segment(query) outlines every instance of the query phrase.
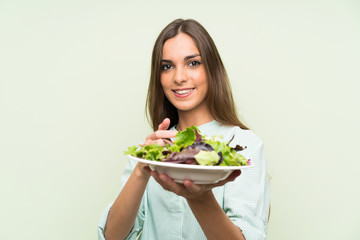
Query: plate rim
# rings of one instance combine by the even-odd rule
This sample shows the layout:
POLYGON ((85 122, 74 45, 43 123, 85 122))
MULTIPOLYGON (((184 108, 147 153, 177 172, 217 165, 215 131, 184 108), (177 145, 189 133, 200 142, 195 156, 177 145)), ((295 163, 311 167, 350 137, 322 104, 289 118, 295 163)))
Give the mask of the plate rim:
POLYGON ((254 166, 256 165, 253 163, 249 164, 251 165, 233 166, 209 166, 197 165, 185 164, 181 164, 166 162, 154 161, 136 157, 131 155, 127 155, 129 158, 137 161, 151 165, 174 168, 188 169, 201 170, 224 171, 228 171, 244 169, 250 168, 254 166))

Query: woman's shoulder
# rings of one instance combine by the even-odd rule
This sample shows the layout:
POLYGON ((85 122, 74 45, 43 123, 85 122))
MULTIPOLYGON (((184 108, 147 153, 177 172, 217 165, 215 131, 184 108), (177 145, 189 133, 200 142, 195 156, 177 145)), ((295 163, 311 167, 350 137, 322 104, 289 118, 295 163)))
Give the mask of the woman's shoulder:
POLYGON ((239 138, 246 139, 256 142, 262 142, 262 140, 253 130, 247 129, 243 129, 238 126, 233 126, 232 129, 234 135, 239 138))

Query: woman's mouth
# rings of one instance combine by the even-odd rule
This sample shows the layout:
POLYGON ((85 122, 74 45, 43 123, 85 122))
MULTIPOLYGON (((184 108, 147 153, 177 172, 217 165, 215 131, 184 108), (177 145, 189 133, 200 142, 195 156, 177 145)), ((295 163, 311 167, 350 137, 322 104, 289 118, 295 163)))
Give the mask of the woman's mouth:
POLYGON ((178 98, 179 97, 186 97, 190 95, 194 89, 195 88, 190 88, 192 89, 180 89, 172 90, 178 98))

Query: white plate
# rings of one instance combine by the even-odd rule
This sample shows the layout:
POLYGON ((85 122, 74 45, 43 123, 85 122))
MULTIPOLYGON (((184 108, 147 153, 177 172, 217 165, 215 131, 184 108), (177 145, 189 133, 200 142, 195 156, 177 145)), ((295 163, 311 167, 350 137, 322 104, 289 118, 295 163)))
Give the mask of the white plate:
POLYGON ((166 173, 170 177, 176 182, 181 183, 186 179, 190 179, 196 184, 209 184, 216 183, 226 178, 235 170, 244 169, 249 168, 254 166, 253 162, 251 165, 239 166, 207 166, 186 164, 182 164, 166 162, 153 161, 135 157, 128 155, 131 159, 148 164, 151 170, 156 170, 159 174, 166 173))

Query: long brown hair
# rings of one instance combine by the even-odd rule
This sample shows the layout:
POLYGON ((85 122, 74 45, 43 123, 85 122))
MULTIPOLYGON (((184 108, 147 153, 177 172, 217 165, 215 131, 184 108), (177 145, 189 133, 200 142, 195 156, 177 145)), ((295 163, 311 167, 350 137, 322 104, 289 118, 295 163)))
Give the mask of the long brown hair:
POLYGON ((211 37, 203 26, 195 20, 190 19, 186 20, 180 19, 176 19, 165 27, 160 34, 155 42, 152 54, 150 79, 147 96, 146 105, 146 114, 147 118, 151 124, 154 132, 165 117, 170 118, 171 123, 170 128, 178 123, 178 113, 176 109, 165 96, 160 80, 162 52, 165 41, 176 36, 180 32, 189 35, 194 41, 200 52, 201 58, 206 70, 208 84, 207 103, 211 114, 215 120, 224 125, 238 126, 244 129, 248 129, 239 119, 237 113, 232 93, 230 83, 225 68, 215 45, 211 37))

